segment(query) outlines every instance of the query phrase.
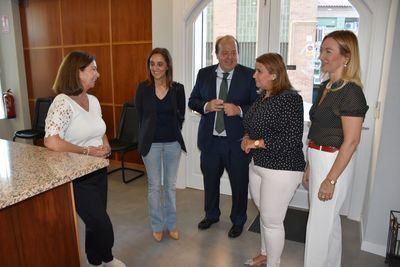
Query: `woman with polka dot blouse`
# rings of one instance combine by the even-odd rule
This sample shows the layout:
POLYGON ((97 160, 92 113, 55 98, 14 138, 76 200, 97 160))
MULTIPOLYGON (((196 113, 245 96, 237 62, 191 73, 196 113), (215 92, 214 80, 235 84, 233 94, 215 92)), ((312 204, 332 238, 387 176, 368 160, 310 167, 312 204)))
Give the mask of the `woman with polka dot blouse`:
POLYGON ((245 265, 258 266, 265 263, 270 267, 276 267, 280 265, 280 258, 283 250, 285 235, 283 221, 290 201, 296 189, 301 182, 305 165, 304 157, 302 149, 303 121, 303 103, 302 98, 291 86, 282 57, 278 54, 270 53, 259 56, 256 60, 255 72, 253 76, 257 86, 261 92, 259 97, 244 116, 243 122, 246 133, 242 140, 241 149, 247 153, 251 153, 252 159, 249 169, 249 185, 251 195, 260 213, 261 245, 260 255, 246 261, 245 265))
POLYGON ((310 110, 311 125, 308 137, 308 162, 304 177, 304 184, 309 187, 310 209, 307 228, 305 251, 305 261, 304 266, 309 267, 321 266, 330 267, 341 267, 341 225, 339 212, 344 201, 353 173, 353 162, 352 157, 360 140, 362 125, 368 107, 362 89, 362 84, 360 78, 360 67, 357 37, 351 31, 335 31, 324 37, 320 50, 320 56, 322 72, 329 78, 321 84, 317 100, 310 110))

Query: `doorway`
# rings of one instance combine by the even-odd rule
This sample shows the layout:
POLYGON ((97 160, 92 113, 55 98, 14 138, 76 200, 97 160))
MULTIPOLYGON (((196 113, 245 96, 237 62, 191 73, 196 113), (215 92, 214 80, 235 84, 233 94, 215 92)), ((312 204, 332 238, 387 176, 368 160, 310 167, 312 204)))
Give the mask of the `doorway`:
MULTIPOLYGON (((246 50, 239 62, 253 67, 246 59, 252 58, 254 65, 255 57, 266 52, 278 52, 285 58, 288 69, 289 76, 295 87, 303 97, 305 110, 304 117, 305 122, 304 137, 305 142, 308 132, 308 111, 315 96, 314 92, 321 80, 319 69, 319 46, 323 36, 333 30, 342 29, 352 30, 363 40, 370 40, 370 33, 367 29, 370 25, 372 15, 368 10, 363 1, 343 0, 338 1, 302 0, 287 0, 273 1, 269 0, 247 1, 224 0, 214 2, 224 3, 227 8, 223 9, 224 17, 235 18, 234 26, 229 27, 225 26, 219 30, 219 35, 226 34, 236 35, 240 44, 241 40, 240 24, 242 20, 247 25, 248 39, 243 38, 243 42, 253 42, 251 53, 246 50), (241 6, 246 4, 253 21, 247 21, 240 18, 241 6)), ((215 27, 218 27, 218 9, 213 1, 200 1, 187 21, 187 28, 188 66, 193 66, 187 76, 191 78, 188 87, 193 87, 198 70, 203 67, 215 63, 212 53, 213 42, 217 36, 215 27)), ((188 135, 193 139, 188 148, 187 175, 186 186, 203 190, 203 180, 199 161, 200 155, 196 143, 198 124, 200 119, 198 114, 192 113, 187 115, 188 135)), ((368 173, 364 173, 369 166, 370 158, 356 161, 355 183, 365 190, 368 173)), ((364 191, 359 188, 350 193, 343 214, 348 214, 351 207, 349 207, 350 200, 356 203, 356 216, 361 213, 364 191)), ((290 205, 296 207, 308 209, 308 204, 307 192, 303 187, 299 187, 290 205)), ((373 140, 370 132, 367 137, 363 138, 358 150, 369 151, 373 140)), ((225 173, 221 180, 221 193, 230 195, 230 185, 225 173)), ((364 42, 360 42, 361 55, 367 57, 368 45, 364 42)), ((368 117, 364 124, 365 128, 373 128, 373 118, 368 117)), ((362 69, 364 74, 368 69, 367 60, 362 60, 362 69)), ((377 97, 377 93, 372 93, 373 103, 377 97)), ((367 99, 370 92, 366 91, 367 99)))

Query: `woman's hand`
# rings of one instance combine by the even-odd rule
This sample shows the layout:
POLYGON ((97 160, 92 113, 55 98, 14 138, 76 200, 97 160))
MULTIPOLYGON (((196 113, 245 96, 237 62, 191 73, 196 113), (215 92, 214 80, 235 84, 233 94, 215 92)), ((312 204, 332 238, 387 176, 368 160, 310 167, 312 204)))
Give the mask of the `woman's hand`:
POLYGON ((321 182, 320 188, 318 194, 318 198, 322 201, 327 201, 332 199, 335 187, 335 185, 331 184, 327 178, 321 182))
POLYGON ((89 146, 88 149, 88 155, 93 156, 99 157, 106 158, 111 155, 111 148, 108 146, 100 145, 102 146, 96 146, 98 147, 93 146, 89 146))
POLYGON ((244 137, 242 140, 241 145, 241 149, 247 154, 249 153, 251 149, 256 149, 260 148, 265 149, 266 147, 263 139, 255 140, 251 139, 247 137, 244 137), (255 142, 258 141, 258 146, 255 145, 255 142))
POLYGON ((241 144, 241 149, 247 154, 249 153, 252 148, 255 148, 254 143, 255 142, 251 139, 247 137, 245 138, 243 138, 241 144))
POLYGON ((242 139, 241 144, 241 149, 244 151, 246 151, 246 141, 250 138, 248 136, 244 136, 242 139))
POLYGON ((307 190, 309 187, 309 181, 310 169, 309 162, 307 161, 305 170, 303 176, 303 185, 307 190))

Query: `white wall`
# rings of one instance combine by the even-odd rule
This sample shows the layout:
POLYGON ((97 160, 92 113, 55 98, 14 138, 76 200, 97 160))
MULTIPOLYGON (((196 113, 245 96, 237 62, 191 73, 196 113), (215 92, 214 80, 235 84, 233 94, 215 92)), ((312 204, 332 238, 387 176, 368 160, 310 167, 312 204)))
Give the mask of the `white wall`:
MULTIPOLYGON (((186 100, 188 98, 192 89, 189 85, 185 84, 185 74, 187 66, 185 66, 185 43, 184 41, 186 37, 185 28, 185 21, 186 15, 192 8, 195 2, 199 2, 199 0, 152 0, 152 5, 153 47, 164 47, 169 49, 173 60, 174 72, 174 80, 183 84, 185 87, 186 100)), ((186 168, 187 156, 184 152, 181 157, 180 167, 178 173, 177 188, 186 188, 186 178, 187 172, 186 168)), ((190 137, 186 137, 187 133, 186 125, 184 122, 182 133, 187 146, 189 142, 193 142, 190 137)), ((186 112, 189 112, 188 108, 186 112)))
POLYGON ((15 130, 25 129, 30 127, 30 122, 28 100, 27 88, 24 64, 24 59, 21 34, 18 1, 12 0, 0 0, 0 16, 8 16, 10 32, 0 32, 0 62, 1 70, 0 77, 3 90, 10 88, 14 94, 16 105, 16 109, 17 117, 14 119, 8 119, 0 120, 0 139, 4 139, 11 140, 15 130))
MULTIPOLYGON (((173 43, 173 32, 172 21, 173 21, 172 17, 173 9, 172 10, 173 5, 172 0, 152 0, 152 28, 153 28, 152 34, 152 38, 153 48, 157 47, 161 47, 166 48, 172 53, 173 43), (158 29, 160 30, 155 31, 153 29, 158 29)), ((174 56, 171 54, 172 58, 174 56)))
POLYGON ((399 73, 400 67, 400 53, 399 49, 400 45, 400 4, 395 11, 391 6, 395 18, 397 13, 397 20, 395 19, 394 38, 393 43, 388 44, 391 51, 390 62, 388 72, 388 81, 383 103, 381 137, 378 150, 376 170, 374 177, 369 185, 365 201, 366 205, 364 209, 362 222, 363 226, 362 232, 363 234, 362 249, 384 256, 386 252, 386 246, 389 221, 389 214, 390 210, 395 210, 400 211, 400 178, 398 165, 400 156, 397 150, 400 146, 400 119, 399 121, 400 110, 399 106, 400 100, 400 89, 399 91, 400 79, 399 73))

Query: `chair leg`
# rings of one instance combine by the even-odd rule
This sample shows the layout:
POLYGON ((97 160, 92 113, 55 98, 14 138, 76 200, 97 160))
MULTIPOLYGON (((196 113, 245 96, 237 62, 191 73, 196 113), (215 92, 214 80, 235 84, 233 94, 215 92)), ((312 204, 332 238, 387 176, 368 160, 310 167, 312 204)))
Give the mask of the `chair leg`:
POLYGON ((121 152, 121 167, 108 172, 107 174, 110 174, 115 172, 121 170, 122 174, 122 179, 124 183, 128 183, 134 180, 139 178, 144 175, 144 171, 143 171, 136 169, 125 167, 124 163, 124 159, 125 153, 123 152, 121 152), (125 170, 129 170, 137 172, 138 174, 127 180, 125 176, 125 170))
POLYGON ((125 154, 123 151, 121 154, 121 159, 122 173, 122 177, 123 181, 125 184, 130 182, 144 175, 144 172, 140 170, 138 170, 131 168, 126 168, 124 165, 124 158, 125 154), (132 179, 126 180, 125 175, 125 169, 133 171, 140 173, 136 175, 131 178, 132 179))

